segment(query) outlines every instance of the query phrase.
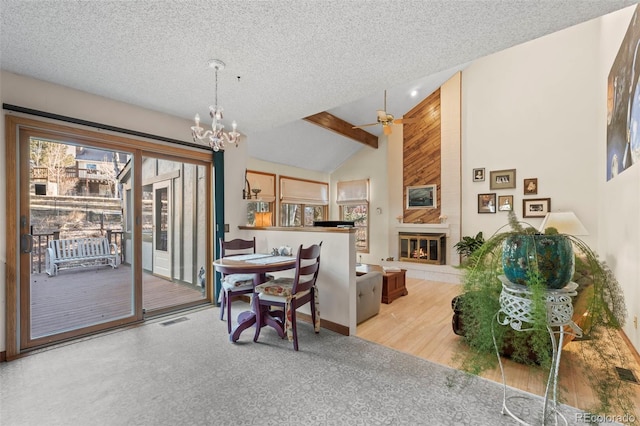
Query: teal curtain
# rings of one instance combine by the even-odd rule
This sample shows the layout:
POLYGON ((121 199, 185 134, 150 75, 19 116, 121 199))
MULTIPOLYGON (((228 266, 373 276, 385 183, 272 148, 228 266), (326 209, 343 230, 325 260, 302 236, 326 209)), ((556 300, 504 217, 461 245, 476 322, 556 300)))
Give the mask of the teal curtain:
MULTIPOLYGON (((224 151, 212 152, 213 156, 214 176, 214 220, 215 228, 213 246, 214 244, 214 259, 220 258, 220 249, 218 241, 224 237, 225 228, 224 207, 224 151)), ((219 307, 218 300, 218 296, 221 290, 221 274, 214 271, 215 281, 214 304, 219 307)))

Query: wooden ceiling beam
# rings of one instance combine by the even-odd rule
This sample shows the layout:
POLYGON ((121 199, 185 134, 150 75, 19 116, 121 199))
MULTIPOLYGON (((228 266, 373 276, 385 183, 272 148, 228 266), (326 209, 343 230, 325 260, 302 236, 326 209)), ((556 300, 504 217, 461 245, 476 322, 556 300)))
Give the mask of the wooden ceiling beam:
POLYGON ((353 124, 347 122, 325 111, 303 118, 307 121, 351 139, 376 149, 378 148, 378 137, 359 128, 353 128, 353 124))

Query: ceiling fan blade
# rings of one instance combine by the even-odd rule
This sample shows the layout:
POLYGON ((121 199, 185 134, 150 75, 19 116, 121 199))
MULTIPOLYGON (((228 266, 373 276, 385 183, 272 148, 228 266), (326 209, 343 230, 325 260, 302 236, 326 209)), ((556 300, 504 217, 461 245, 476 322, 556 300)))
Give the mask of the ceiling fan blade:
POLYGON ((373 126, 379 124, 377 123, 368 123, 370 124, 366 124, 354 126, 352 127, 353 129, 358 128, 373 126))
POLYGON ((390 135, 392 133, 392 129, 390 125, 383 125, 383 131, 384 135, 390 135))

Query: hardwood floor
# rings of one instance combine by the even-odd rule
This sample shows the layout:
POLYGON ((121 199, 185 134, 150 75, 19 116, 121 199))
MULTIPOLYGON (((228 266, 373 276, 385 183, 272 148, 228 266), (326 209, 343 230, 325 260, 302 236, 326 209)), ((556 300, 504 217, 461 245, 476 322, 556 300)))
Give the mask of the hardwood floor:
MULTIPOLYGON (((454 357, 457 352, 465 349, 461 338, 453 333, 451 325, 452 318, 451 299, 461 293, 461 285, 436 282, 407 278, 408 296, 401 297, 388 304, 382 304, 378 315, 357 326, 357 336, 370 341, 444 365, 457 368, 454 357)), ((585 410, 589 409, 595 402, 595 396, 582 376, 579 352, 583 342, 570 342, 564 347, 561 359, 559 388, 564 403, 585 410)), ((503 360, 507 385, 538 395, 543 395, 547 377, 534 369, 508 360, 503 360)), ((637 361, 637 353, 629 349, 627 356, 629 365, 619 366, 632 370, 637 378, 640 379, 640 367, 637 361)), ((497 368, 482 375, 487 379, 502 383, 501 372, 497 368)), ((640 384, 635 384, 635 401, 636 407, 640 407, 640 384)))

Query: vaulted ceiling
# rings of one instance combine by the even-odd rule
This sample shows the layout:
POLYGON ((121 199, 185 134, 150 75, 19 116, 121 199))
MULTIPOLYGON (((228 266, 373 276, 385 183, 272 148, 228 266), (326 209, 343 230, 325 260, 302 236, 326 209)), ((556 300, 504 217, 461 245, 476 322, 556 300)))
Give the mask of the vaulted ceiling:
MULTIPOLYGON (((383 108, 383 91, 388 90, 387 110, 399 118, 457 71, 475 59, 631 5, 634 1, 612 0, 560 0, 522 1, 500 0, 457 1, 446 0, 368 1, 319 0, 211 1, 78 1, 40 1, 0 0, 0 68, 190 120, 197 111, 204 117, 214 99, 214 73, 206 66, 209 59, 221 59, 227 67, 219 73, 219 103, 224 107, 226 120, 236 119, 247 143, 250 157, 329 173, 365 146, 302 119, 326 111, 354 125, 376 121, 376 110, 383 108)), ((380 125, 365 129, 377 136, 381 133, 380 125)), ((191 140, 189 127, 185 126, 184 141, 191 140)))

